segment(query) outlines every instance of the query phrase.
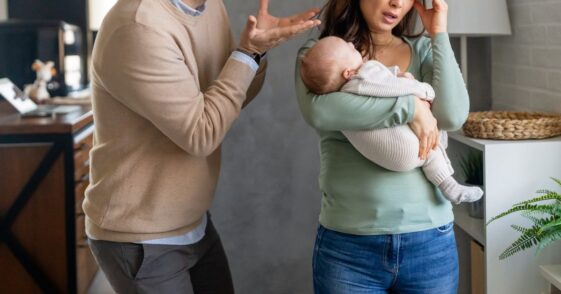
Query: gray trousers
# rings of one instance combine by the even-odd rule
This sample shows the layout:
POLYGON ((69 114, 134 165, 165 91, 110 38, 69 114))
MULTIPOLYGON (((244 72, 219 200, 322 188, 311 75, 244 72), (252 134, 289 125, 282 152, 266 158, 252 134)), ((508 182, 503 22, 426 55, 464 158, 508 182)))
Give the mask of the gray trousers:
POLYGON ((220 239, 210 219, 209 215, 205 236, 197 243, 190 245, 157 245, 113 242, 97 240, 90 240, 90 247, 98 264, 105 274, 113 289, 118 293, 152 293, 165 294, 169 293, 210 294, 229 294, 234 293, 232 281, 227 259, 220 239))

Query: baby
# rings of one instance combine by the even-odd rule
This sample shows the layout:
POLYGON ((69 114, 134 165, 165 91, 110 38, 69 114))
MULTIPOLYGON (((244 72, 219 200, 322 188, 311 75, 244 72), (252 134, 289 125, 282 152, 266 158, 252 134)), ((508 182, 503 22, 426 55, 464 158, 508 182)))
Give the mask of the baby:
MULTIPOLYGON (((309 90, 317 94, 323 94, 336 91, 342 91, 364 96, 391 97, 407 95, 413 95, 430 102, 434 99, 435 93, 431 85, 415 80, 410 73, 399 73, 399 67, 388 68, 376 61, 363 62, 362 55, 349 43, 338 37, 326 37, 317 42, 303 57, 301 67, 301 78, 309 90)), ((476 201, 482 197, 483 192, 480 188, 461 185, 452 177, 453 170, 445 150, 446 139, 439 143, 437 150, 431 150, 426 159, 422 160, 418 158, 419 141, 413 131, 406 125, 382 129, 358 131, 342 131, 354 148, 369 160, 389 170, 401 172, 408 171, 420 166, 428 180, 440 189, 445 197, 455 204, 476 201)), ((447 133, 443 132, 443 139, 447 133)))

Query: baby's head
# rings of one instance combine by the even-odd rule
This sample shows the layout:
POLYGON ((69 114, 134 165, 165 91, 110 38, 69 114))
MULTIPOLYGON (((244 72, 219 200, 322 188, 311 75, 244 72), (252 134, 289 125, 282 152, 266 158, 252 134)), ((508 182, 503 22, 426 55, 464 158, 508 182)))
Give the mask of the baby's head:
POLYGON ((362 55, 355 48, 352 43, 349 43, 340 38, 331 36, 319 40, 305 55, 302 59, 300 73, 303 81, 309 90, 317 94, 322 94, 337 91, 341 88, 346 81, 355 74, 363 63, 362 55))

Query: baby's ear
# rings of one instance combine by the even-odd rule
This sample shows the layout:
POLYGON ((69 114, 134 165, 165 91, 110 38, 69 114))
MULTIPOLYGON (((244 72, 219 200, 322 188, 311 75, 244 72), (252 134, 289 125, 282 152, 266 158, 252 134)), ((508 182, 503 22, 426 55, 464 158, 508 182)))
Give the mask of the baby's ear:
POLYGON ((356 70, 355 70, 348 68, 343 71, 342 75, 345 80, 348 80, 353 77, 357 73, 356 70))

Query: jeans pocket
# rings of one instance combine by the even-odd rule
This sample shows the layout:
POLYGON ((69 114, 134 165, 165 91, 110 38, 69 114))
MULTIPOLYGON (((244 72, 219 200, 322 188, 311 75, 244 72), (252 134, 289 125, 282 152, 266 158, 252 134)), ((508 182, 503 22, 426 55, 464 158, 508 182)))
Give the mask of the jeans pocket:
POLYGON ((140 244, 128 243, 120 243, 121 254, 123 259, 124 265, 123 263, 124 268, 129 274, 131 278, 136 279, 139 275, 145 262, 144 245, 140 244))
POLYGON ((450 233, 453 229, 454 225, 454 222, 451 222, 447 224, 436 228, 436 229, 439 233, 443 235, 446 234, 450 233))

